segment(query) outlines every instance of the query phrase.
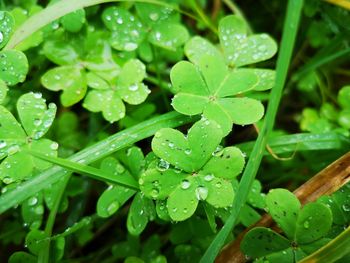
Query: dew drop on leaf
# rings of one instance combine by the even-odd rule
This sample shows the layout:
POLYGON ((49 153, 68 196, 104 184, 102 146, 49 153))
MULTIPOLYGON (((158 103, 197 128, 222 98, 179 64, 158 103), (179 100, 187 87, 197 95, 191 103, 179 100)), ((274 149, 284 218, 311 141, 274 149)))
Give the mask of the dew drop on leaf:
POLYGON ((37 204, 38 202, 38 201, 37 197, 32 197, 28 199, 28 204, 29 206, 33 206, 37 204))
POLYGON ((213 174, 209 174, 205 176, 204 179, 205 181, 209 182, 213 180, 214 176, 213 174))
POLYGON ((342 208, 345 212, 349 212, 350 210, 350 205, 348 204, 344 204, 342 207, 342 208))
POLYGON ((187 180, 186 179, 182 181, 181 184, 181 188, 185 190, 189 188, 191 185, 191 183, 187 180))
POLYGON ((196 198, 199 200, 205 200, 207 198, 208 194, 208 189, 206 187, 200 186, 197 189, 196 187, 195 195, 196 193, 196 198))

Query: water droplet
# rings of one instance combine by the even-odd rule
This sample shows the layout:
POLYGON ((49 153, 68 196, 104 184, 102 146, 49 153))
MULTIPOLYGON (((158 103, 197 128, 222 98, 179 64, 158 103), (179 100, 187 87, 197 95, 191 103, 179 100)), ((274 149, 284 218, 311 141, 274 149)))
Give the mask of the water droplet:
POLYGON ((345 212, 349 212, 350 210, 350 205, 348 204, 344 204, 343 206, 342 204, 342 208, 345 212))
POLYGON ((123 19, 122 18, 118 18, 117 21, 118 24, 123 24, 123 19))
POLYGON ((153 188, 151 192, 151 197, 153 198, 157 198, 159 194, 159 190, 155 188, 153 188))
POLYGON ((188 149, 184 149, 186 150, 184 151, 186 155, 190 155, 192 151, 190 150, 192 149, 186 148, 188 149))
POLYGON ((303 225, 305 229, 308 229, 310 227, 309 222, 310 221, 306 220, 303 225))
POLYGON ((139 185, 143 185, 144 183, 143 177, 142 179, 141 177, 138 181, 139 185))
POLYGON ((34 97, 34 98, 38 99, 42 98, 42 93, 38 92, 37 93, 33 93, 34 97))
POLYGON ((36 197, 32 197, 28 199, 28 204, 29 206, 33 206, 37 204, 38 203, 38 199, 36 197))
POLYGON ((183 208, 183 213, 186 214, 188 213, 188 208, 183 208))
POLYGON ((108 206, 107 208, 107 212, 110 216, 111 215, 119 208, 119 203, 117 201, 113 201, 115 202, 111 202, 108 206))
POLYGON ((195 195, 196 193, 196 198, 199 200, 205 200, 207 198, 208 194, 208 189, 206 187, 200 186, 197 189, 196 187, 195 195))
POLYGON ((174 143, 170 142, 169 142, 168 146, 170 147, 168 148, 174 149, 175 145, 174 143))
POLYGON ((134 85, 129 86, 129 90, 132 91, 137 91, 138 89, 138 85, 136 84, 132 84, 134 85))
POLYGON ((170 164, 166 161, 162 159, 160 159, 157 165, 158 170, 163 171, 167 170, 170 166, 170 164))
POLYGON ((205 176, 204 179, 205 181, 209 182, 213 180, 214 176, 213 174, 209 174, 205 176))
POLYGON ((158 187, 159 185, 159 181, 158 180, 154 180, 152 183, 152 184, 154 187, 158 187))
POLYGON ((34 125, 36 126, 40 126, 42 124, 42 120, 40 119, 34 119, 34 125))
POLYGON ((0 43, 2 43, 4 38, 3 34, 0 30, 0 43))
POLYGON ((181 188, 185 190, 189 188, 191 185, 191 184, 188 180, 184 179, 186 180, 183 180, 181 184, 181 188))
POLYGON ((130 42, 126 43, 124 46, 124 50, 127 51, 131 51, 135 50, 138 46, 138 44, 130 42))
POLYGON ((7 144, 4 140, 0 140, 0 149, 1 149, 7 146, 7 144))
POLYGON ((123 167, 121 164, 117 164, 116 167, 116 172, 120 174, 124 173, 125 171, 124 165, 123 167))
POLYGON ((112 19, 113 18, 109 15, 108 15, 105 17, 107 21, 111 21, 112 19))
POLYGON ((15 181, 13 179, 9 177, 5 177, 3 180, 3 181, 5 184, 9 184, 15 181))
POLYGON ((44 207, 41 205, 37 206, 35 209, 35 213, 39 215, 42 215, 44 212, 44 207))
POLYGON ((158 13, 150 13, 150 15, 149 16, 152 21, 156 21, 160 18, 159 17, 158 13))

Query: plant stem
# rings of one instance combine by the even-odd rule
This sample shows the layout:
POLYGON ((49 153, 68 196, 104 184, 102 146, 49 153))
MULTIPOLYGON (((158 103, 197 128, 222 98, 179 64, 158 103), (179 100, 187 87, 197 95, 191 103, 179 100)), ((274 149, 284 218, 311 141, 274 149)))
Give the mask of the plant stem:
POLYGON ((45 228, 45 234, 49 237, 43 246, 39 253, 38 258, 38 263, 48 263, 50 258, 50 248, 52 231, 53 229, 57 213, 61 203, 62 198, 64 194, 64 191, 67 185, 70 178, 70 175, 66 175, 63 179, 63 181, 55 198, 55 201, 53 206, 48 217, 48 219, 45 228))
MULTIPOLYGON (((149 137, 155 134, 159 129, 168 127, 172 128, 180 126, 187 123, 193 122, 196 119, 182 115, 176 112, 171 112, 155 117, 149 120, 145 121, 111 136, 88 147, 68 158, 71 161, 77 162, 82 161, 86 164, 91 163, 107 156, 114 152, 131 145, 141 140, 149 137)), ((0 196, 0 214, 12 207, 19 204, 41 190, 63 178, 68 172, 66 169, 58 166, 54 166, 22 183, 12 190, 7 192, 0 196)))
POLYGON ((253 150, 241 179, 237 192, 236 192, 231 213, 224 226, 216 236, 203 256, 200 262, 202 263, 213 262, 222 247, 235 224, 245 203, 258 170, 261 162, 268 137, 273 128, 278 108, 282 95, 283 88, 286 81, 288 70, 292 55, 302 8, 303 2, 302 0, 289 0, 288 2, 287 11, 279 55, 277 60, 276 75, 276 80, 274 88, 272 89, 263 126, 255 144, 253 150))

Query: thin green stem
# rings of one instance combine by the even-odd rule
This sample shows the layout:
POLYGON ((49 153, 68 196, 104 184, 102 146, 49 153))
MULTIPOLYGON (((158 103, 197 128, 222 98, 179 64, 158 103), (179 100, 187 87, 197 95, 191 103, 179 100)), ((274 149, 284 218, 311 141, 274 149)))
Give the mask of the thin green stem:
POLYGON ((272 89, 264 122, 261 132, 260 132, 244 172, 237 190, 231 211, 231 213, 225 224, 213 241, 203 256, 200 262, 203 263, 213 262, 233 228, 240 214, 241 210, 245 203, 258 170, 261 162, 268 137, 273 128, 279 104, 282 96, 282 92, 286 81, 288 70, 292 55, 300 18, 303 2, 302 0, 289 0, 288 4, 281 45, 279 55, 277 60, 276 75, 276 80, 274 88, 272 89))
MULTIPOLYGON (((170 112, 138 124, 130 128, 124 130, 92 145, 75 154, 68 159, 71 161, 76 162, 80 162, 84 161, 85 165, 91 163, 107 156, 114 152, 131 145, 141 140, 149 137, 155 134, 159 129, 168 127, 172 128, 180 126, 187 123, 193 122, 195 119, 190 117, 181 115, 176 112, 170 112)), ((19 204, 41 190, 63 178, 68 172, 66 169, 58 166, 54 166, 20 184, 14 189, 5 193, 0 196, 0 214, 6 211, 12 207, 19 204)))
POLYGON ((59 208, 67 185, 70 178, 70 175, 66 175, 63 180, 63 181, 55 198, 54 204, 49 214, 45 228, 45 233, 48 238, 39 253, 38 258, 38 263, 48 263, 50 258, 50 250, 51 238, 52 232, 56 218, 57 213, 59 208))
POLYGON ((63 0, 55 3, 47 7, 29 18, 16 30, 7 44, 5 49, 12 49, 14 48, 28 37, 38 30, 59 18, 76 10, 95 5, 111 2, 140 2, 154 4, 163 6, 171 8, 197 21, 199 21, 197 17, 175 6, 159 0, 73 0, 63 0))
POLYGON ((190 2, 190 5, 201 19, 206 25, 210 30, 217 34, 217 32, 218 32, 216 27, 213 23, 210 18, 206 16, 205 11, 204 13, 202 9, 199 5, 196 0, 192 0, 188 2, 190 2))

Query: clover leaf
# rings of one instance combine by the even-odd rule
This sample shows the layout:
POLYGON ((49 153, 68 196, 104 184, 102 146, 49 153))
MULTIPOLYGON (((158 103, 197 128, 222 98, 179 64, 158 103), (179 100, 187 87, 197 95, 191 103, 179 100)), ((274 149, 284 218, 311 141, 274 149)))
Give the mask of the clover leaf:
POLYGON ((0 49, 4 47, 7 43, 9 40, 13 30, 14 24, 15 23, 12 15, 8 12, 4 11, 0 11, 0 49))
POLYGON ((130 12, 123 8, 117 7, 109 7, 104 10, 102 15, 102 19, 105 25, 108 29, 112 31, 110 39, 110 43, 112 47, 118 50, 132 51, 135 50, 145 37, 146 31, 144 27, 138 18, 131 14, 130 12))
POLYGON ((102 15, 102 19, 106 27, 111 30, 110 43, 113 48, 123 51, 132 51, 137 49, 147 39, 149 43, 162 48, 174 51, 186 42, 189 37, 187 29, 179 23, 178 15, 169 8, 150 4, 139 3, 135 4, 138 17, 134 15, 126 9, 119 7, 109 7, 105 9, 102 15))
POLYGON ((141 175, 139 182, 141 190, 146 196, 158 200, 167 200, 166 206, 171 220, 182 221, 192 216, 196 209, 200 200, 204 201, 217 208, 230 206, 233 200, 234 194, 233 188, 231 182, 241 171, 244 165, 244 159, 240 150, 235 147, 227 147, 221 150, 217 151, 216 150, 223 136, 220 127, 213 121, 203 119, 195 123, 188 132, 187 136, 176 130, 168 128, 163 128, 156 133, 152 141, 152 148, 154 153, 161 159, 157 165, 150 165, 148 169, 141 175))
POLYGON ((298 199, 291 193, 287 190, 283 189, 274 189, 269 192, 266 197, 266 205, 269 212, 278 225, 285 233, 285 237, 267 228, 261 227, 254 228, 247 233, 241 243, 241 249, 247 255, 254 258, 260 258, 260 260, 267 260, 272 263, 279 262, 283 259, 283 262, 294 262, 294 254, 298 254, 297 256, 298 260, 327 243, 328 239, 324 238, 328 233, 332 224, 332 214, 330 209, 325 205, 321 203, 308 203, 301 209, 301 205, 298 199))
POLYGON ((56 113, 56 105, 52 103, 47 106, 40 93, 28 93, 23 95, 18 99, 17 106, 18 114, 22 125, 20 125, 11 113, 4 107, 0 105, 0 159, 4 159, 0 165, 0 177, 3 182, 7 184, 24 179, 30 175, 34 169, 42 170, 48 168, 51 164, 31 156, 21 150, 31 149, 54 157, 57 153, 58 144, 48 139, 41 139, 48 130, 52 124, 56 113), (19 162, 21 165, 20 170, 18 166, 19 162))
POLYGON ((238 67, 255 63, 269 59, 277 52, 277 46, 275 41, 267 34, 255 34, 248 37, 247 28, 244 21, 236 15, 229 15, 220 20, 219 25, 219 34, 220 42, 223 48, 225 57, 229 65, 238 67))
POLYGON ((223 129, 224 135, 228 134, 231 130, 233 123, 243 125, 254 123, 263 117, 264 107, 259 101, 250 98, 232 97, 253 89, 258 82, 258 77, 254 72, 244 69, 237 69, 233 71, 229 71, 223 60, 219 57, 205 55, 200 58, 197 65, 184 61, 177 63, 172 69, 170 75, 174 90, 177 92, 172 101, 172 105, 176 111, 186 115, 202 114, 208 119, 216 121, 223 129))
POLYGON ((28 61, 25 55, 21 51, 13 50, 4 50, 0 52, 0 78, 9 86, 15 85, 19 83, 24 81, 28 72, 28 61))
MULTIPOLYGON (((135 235, 139 235, 145 228, 149 221, 154 219, 156 214, 154 205, 152 200, 131 189, 122 186, 110 185, 103 193, 98 200, 97 205, 97 214, 101 217, 108 217, 112 215, 131 198, 134 197, 129 210, 127 221, 127 228, 130 234, 135 235)), ((104 159, 101 164, 101 169, 117 176, 124 176, 133 177, 138 180, 140 175, 143 171, 145 162, 143 153, 139 147, 132 147, 117 153, 117 158, 111 156, 104 159)))
POLYGON ((120 72, 117 79, 113 82, 104 80, 103 78, 97 75, 90 74, 88 78, 88 85, 94 89, 88 93, 84 101, 83 106, 93 112, 99 112, 101 111, 105 119, 111 122, 117 121, 125 116, 125 107, 123 101, 133 105, 141 104, 147 97, 150 91, 142 82, 146 74, 144 63, 136 59, 132 59, 125 63, 120 72))

